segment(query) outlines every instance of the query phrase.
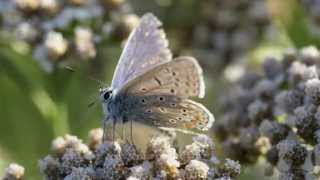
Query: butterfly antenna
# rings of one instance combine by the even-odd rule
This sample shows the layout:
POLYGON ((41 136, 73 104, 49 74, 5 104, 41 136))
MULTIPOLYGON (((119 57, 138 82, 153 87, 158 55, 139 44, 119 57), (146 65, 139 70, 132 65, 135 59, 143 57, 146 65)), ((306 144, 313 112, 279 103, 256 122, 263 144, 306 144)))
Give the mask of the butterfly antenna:
MULTIPOLYGON (((94 81, 99 84, 99 88, 107 86, 105 82, 102 81, 91 76, 86 77, 90 80, 94 81)), ((67 65, 63 67, 65 68, 65 69, 71 72, 76 72, 74 68, 68 65, 67 65)))
POLYGON ((75 72, 75 70, 70 66, 67 65, 63 67, 65 68, 65 69, 71 72, 75 72))
POLYGON ((94 105, 96 105, 97 100, 98 102, 99 97, 97 97, 86 106, 89 108, 94 107, 94 105))
POLYGON ((86 106, 89 108, 93 107, 96 103, 96 100, 91 102, 86 106))
POLYGON ((99 88, 101 88, 107 86, 106 83, 105 83, 102 81, 91 76, 88 77, 88 78, 93 81, 97 82, 99 84, 99 88))

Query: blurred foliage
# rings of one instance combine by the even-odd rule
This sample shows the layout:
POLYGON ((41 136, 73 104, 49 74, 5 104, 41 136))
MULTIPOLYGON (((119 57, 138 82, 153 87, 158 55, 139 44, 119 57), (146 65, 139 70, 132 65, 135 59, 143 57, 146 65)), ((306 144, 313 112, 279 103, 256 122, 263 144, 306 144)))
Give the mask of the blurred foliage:
POLYGON ((295 0, 285 0, 281 1, 273 0, 267 0, 269 3, 269 8, 274 22, 279 28, 283 28, 285 32, 290 38, 294 46, 298 48, 301 48, 305 46, 312 45, 319 47, 320 45, 320 37, 312 32, 308 23, 307 14, 304 10, 299 1, 295 0))
MULTIPOLYGON (((8 45, 8 38, 2 37, 0 47, 0 166, 0 176, 6 162, 14 161, 26 167, 28 179, 38 177, 38 171, 37 160, 48 153, 51 141, 54 137, 68 133, 76 134, 82 138, 86 137, 88 130, 100 126, 103 117, 99 103, 95 107, 88 108, 88 104, 97 98, 99 85, 88 77, 110 82, 116 63, 121 51, 120 44, 112 42, 105 42, 103 46, 98 48, 97 58, 91 61, 83 61, 74 67, 75 73, 63 68, 55 68, 50 74, 43 71, 37 62, 27 53, 22 53, 14 47, 8 45)), ((267 54, 280 52, 284 48, 291 46, 300 47, 312 44, 320 48, 320 37, 310 32, 306 19, 306 14, 296 0, 267 0, 272 17, 272 21, 276 28, 275 33, 271 34, 272 38, 264 41, 248 53, 248 66, 253 67, 267 54)), ((135 11, 139 14, 149 11, 154 13, 163 21, 165 29, 175 29, 168 33, 170 44, 174 48, 176 44, 183 43, 183 39, 176 38, 175 34, 184 33, 183 29, 193 26, 197 21, 199 6, 198 0, 157 0, 151 1, 131 0, 135 11)), ((206 76, 206 81, 208 88, 205 104, 212 104, 208 107, 216 114, 218 106, 217 100, 220 94, 225 92, 228 83, 225 77, 214 78, 206 76)), ((253 178, 252 169, 246 169, 244 178, 253 178)))
MULTIPOLYGON (((37 62, 33 60, 30 56, 17 53, 8 47, 2 46, 0 49, 0 81, 1 85, 0 92, 1 96, 0 107, 1 120, 0 133, 0 148, 9 153, 9 160, 18 162, 28 168, 27 174, 38 174, 37 160, 48 152, 51 141, 54 137, 68 133, 78 134, 81 137, 85 137, 89 129, 99 126, 103 117, 99 108, 95 107, 89 109, 88 104, 98 96, 98 85, 88 77, 93 68, 91 62, 83 63, 75 68, 75 72, 71 72, 64 68, 57 68, 53 73, 49 74, 42 71, 37 62)), ((109 48, 100 50, 109 54, 116 52, 117 57, 120 49, 109 48)), ((103 61, 109 62, 107 56, 103 55, 103 61)), ((114 66, 109 63, 108 66, 102 66, 108 69, 114 66)), ((100 77, 104 77, 103 72, 100 77)), ((111 73, 107 73, 109 78, 111 73)))

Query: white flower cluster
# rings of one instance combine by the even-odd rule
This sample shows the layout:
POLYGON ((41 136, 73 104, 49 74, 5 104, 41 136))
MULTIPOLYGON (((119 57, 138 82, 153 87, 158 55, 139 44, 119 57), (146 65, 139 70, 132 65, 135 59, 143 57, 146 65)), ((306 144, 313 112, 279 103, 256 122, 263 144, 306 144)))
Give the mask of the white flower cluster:
POLYGON ((102 129, 94 129, 89 134, 89 147, 80 140, 74 136, 67 135, 63 137, 59 137, 54 140, 52 144, 52 148, 53 154, 47 156, 39 161, 40 169, 45 179, 101 179, 105 180, 118 179, 127 179, 131 180, 140 179, 178 179, 182 180, 215 179, 232 179, 236 177, 240 174, 240 165, 236 162, 229 159, 222 163, 217 158, 214 154, 214 146, 211 139, 204 135, 200 135, 193 138, 193 143, 184 147, 180 153, 177 150, 173 145, 174 140, 173 136, 169 136, 162 134, 153 136, 149 141, 145 153, 141 153, 134 145, 128 142, 108 141, 101 144, 102 134, 102 129))

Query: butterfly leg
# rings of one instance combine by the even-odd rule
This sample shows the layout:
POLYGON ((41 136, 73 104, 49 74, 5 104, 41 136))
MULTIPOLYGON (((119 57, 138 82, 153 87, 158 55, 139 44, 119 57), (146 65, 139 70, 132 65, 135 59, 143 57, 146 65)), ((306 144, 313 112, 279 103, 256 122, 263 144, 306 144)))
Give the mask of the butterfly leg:
POLYGON ((116 140, 115 139, 116 127, 116 121, 117 120, 113 119, 112 133, 112 141, 116 140))
POLYGON ((103 121, 103 131, 102 142, 106 142, 105 141, 106 136, 105 138, 106 135, 106 126, 109 120, 110 120, 110 116, 106 116, 106 117, 103 121))
POLYGON ((133 137, 133 120, 130 120, 130 139, 132 144, 134 144, 133 137))
POLYGON ((125 131, 126 127, 125 129, 125 124, 122 120, 121 131, 122 131, 121 134, 122 138, 121 136, 122 140, 125 140, 125 135, 126 137, 125 131))

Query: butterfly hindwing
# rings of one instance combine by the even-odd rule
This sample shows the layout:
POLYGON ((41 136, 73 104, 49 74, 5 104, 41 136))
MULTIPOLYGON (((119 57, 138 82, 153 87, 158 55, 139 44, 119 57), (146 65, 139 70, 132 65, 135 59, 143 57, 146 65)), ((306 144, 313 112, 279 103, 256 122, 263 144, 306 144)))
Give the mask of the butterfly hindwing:
POLYGON ((113 89, 119 89, 128 82, 133 79, 147 71, 161 64, 168 62, 172 59, 172 54, 168 47, 168 42, 165 36, 164 30, 160 28, 162 24, 155 16, 150 13, 148 13, 141 17, 139 25, 136 27, 130 35, 122 53, 120 57, 119 62, 114 73, 112 84, 113 89))
POLYGON ((130 107, 127 112, 127 117, 134 121, 143 123, 158 127, 167 127, 183 129, 189 129, 208 130, 211 126, 214 121, 213 115, 201 104, 188 99, 184 99, 173 96, 165 96, 155 95, 153 96, 130 96, 127 106, 130 107))
POLYGON ((203 105, 187 99, 189 97, 196 96, 203 97, 204 93, 204 85, 202 77, 202 71, 196 60, 190 57, 180 57, 169 62, 156 67, 128 83, 123 89, 121 89, 118 95, 122 97, 122 107, 128 107, 126 110, 126 116, 130 118, 134 121, 142 122, 145 124, 151 124, 160 127, 173 127, 187 129, 192 129, 207 130, 211 125, 214 120, 212 115, 203 105))

